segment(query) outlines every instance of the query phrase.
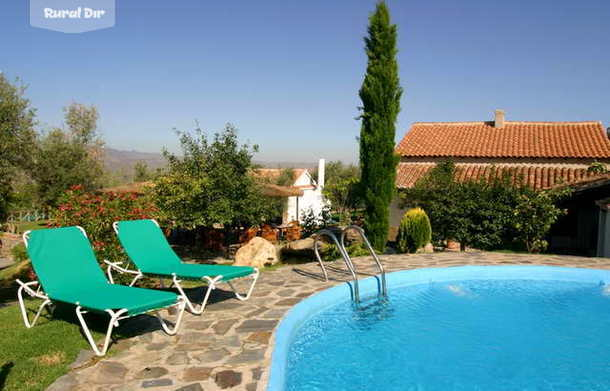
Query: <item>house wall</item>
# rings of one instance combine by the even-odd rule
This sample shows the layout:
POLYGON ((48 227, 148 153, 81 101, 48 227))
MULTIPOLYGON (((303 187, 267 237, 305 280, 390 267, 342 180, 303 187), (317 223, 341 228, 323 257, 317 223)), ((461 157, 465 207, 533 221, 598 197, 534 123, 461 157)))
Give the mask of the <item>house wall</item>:
POLYGON ((319 186, 315 186, 314 182, 309 173, 305 171, 294 182, 293 186, 303 186, 303 195, 299 197, 289 197, 287 201, 283 219, 284 224, 297 220, 301 222, 303 221, 303 217, 308 210, 313 210, 314 214, 318 215, 321 213, 326 202, 322 194, 322 190, 319 186))

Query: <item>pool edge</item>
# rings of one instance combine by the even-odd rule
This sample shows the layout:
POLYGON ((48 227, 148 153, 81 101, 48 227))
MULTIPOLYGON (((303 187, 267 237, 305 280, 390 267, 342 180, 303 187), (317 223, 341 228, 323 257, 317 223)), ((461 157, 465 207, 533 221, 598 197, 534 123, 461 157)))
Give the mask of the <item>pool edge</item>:
MULTIPOLYGON (((438 268, 434 267, 402 270, 387 274, 388 291, 403 286, 433 282, 440 282, 464 280, 501 279, 549 280, 600 283, 606 284, 610 279, 610 270, 568 267, 539 265, 489 265, 481 266, 467 265, 438 268)), ((273 335, 271 362, 268 373, 267 391, 284 391, 288 352, 293 334, 297 331, 299 326, 317 312, 343 301, 351 300, 352 290, 352 283, 342 283, 319 292, 301 301, 291 308, 282 318, 273 335)), ((360 295, 364 297, 378 294, 378 277, 369 277, 359 280, 360 295)))

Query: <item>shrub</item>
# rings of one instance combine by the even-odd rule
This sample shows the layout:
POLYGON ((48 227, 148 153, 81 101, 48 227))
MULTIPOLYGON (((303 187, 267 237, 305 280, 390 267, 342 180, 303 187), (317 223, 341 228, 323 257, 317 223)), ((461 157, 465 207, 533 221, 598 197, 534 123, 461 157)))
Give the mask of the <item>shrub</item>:
POLYGON ((460 242, 463 247, 470 246, 487 250, 505 247, 513 247, 515 243, 531 252, 544 250, 546 244, 544 238, 552 225, 564 211, 557 206, 559 201, 570 194, 568 187, 542 191, 536 191, 524 184, 522 178, 509 171, 500 173, 493 169, 488 177, 469 181, 455 181, 455 166, 450 160, 439 164, 411 188, 401 192, 402 206, 421 207, 426 210, 432 224, 435 228, 432 237, 436 243, 451 239, 460 242))
POLYGON ((156 213, 157 209, 147 196, 138 196, 132 193, 102 193, 98 194, 85 192, 81 186, 74 186, 65 193, 49 225, 61 227, 77 225, 83 227, 87 233, 99 261, 106 259, 112 262, 126 260, 112 227, 114 221, 152 218, 156 213))
POLYGON ((401 253, 409 252, 413 253, 431 241, 432 231, 430 221, 425 211, 420 208, 412 208, 404 214, 399 227, 397 238, 397 248, 401 253))
POLYGON ((28 259, 28 256, 26 248, 24 244, 20 243, 11 248, 11 255, 15 263, 19 263, 28 259))

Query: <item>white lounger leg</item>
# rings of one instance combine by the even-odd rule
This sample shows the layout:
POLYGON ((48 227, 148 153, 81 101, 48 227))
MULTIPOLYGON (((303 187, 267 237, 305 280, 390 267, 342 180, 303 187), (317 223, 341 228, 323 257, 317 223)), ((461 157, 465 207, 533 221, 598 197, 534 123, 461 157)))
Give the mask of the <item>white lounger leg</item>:
MULTIPOLYGON (((125 319, 132 316, 123 316, 127 311, 127 309, 122 309, 116 312, 111 310, 105 310, 111 316, 101 351, 95 342, 83 315, 87 313, 79 304, 76 308, 76 314, 81 324, 84 333, 90 345, 97 356, 103 356, 106 354, 110 341, 113 328, 119 326, 119 320, 125 319)), ((160 322, 162 327, 167 334, 172 335, 176 334, 180 326, 185 309, 185 301, 180 297, 175 305, 172 305, 178 307, 178 312, 176 321, 173 328, 169 328, 166 322, 159 314, 159 310, 156 311, 156 315, 160 322)))
POLYGON ((33 327, 37 321, 43 309, 44 308, 52 302, 47 296, 39 292, 41 290, 35 291, 31 288, 35 285, 39 285, 37 281, 27 282, 29 283, 24 283, 18 279, 16 281, 20 286, 18 290, 18 297, 20 308, 25 326, 29 328, 33 327), (27 310, 23 296, 23 291, 25 291, 29 296, 41 299, 43 299, 42 303, 39 307, 34 319, 30 322, 28 317, 27 310))
POLYGON ((178 312, 177 316, 176 321, 173 328, 169 328, 165 320, 161 318, 158 310, 156 315, 160 322, 165 332, 170 335, 175 335, 177 332, 180 326, 184 312, 186 308, 186 301, 181 297, 179 297, 179 301, 176 305, 178 308, 178 312))
POLYGON ((222 276, 218 276, 212 279, 212 278, 205 276, 202 278, 208 282, 208 286, 203 299, 198 308, 190 301, 180 284, 181 280, 177 279, 176 275, 172 273, 172 285, 175 285, 179 292, 181 296, 185 301, 187 307, 190 312, 196 315, 202 314, 208 301, 211 291, 215 289, 217 284, 222 278, 222 276))
POLYGON ((256 267, 255 272, 249 276, 253 279, 253 280, 245 296, 239 294, 231 282, 232 281, 227 281, 227 283, 231 288, 234 292, 235 296, 240 300, 243 301, 248 300, 253 290, 259 276, 259 271, 256 267))
POLYGON ((111 316, 102 348, 101 351, 97 346, 84 319, 83 314, 87 313, 87 311, 82 310, 80 305, 77 305, 76 310, 76 314, 80 322, 86 337, 90 345, 94 351, 97 356, 104 356, 107 351, 111 336, 112 331, 114 327, 118 327, 118 320, 120 316, 127 312, 126 308, 115 312, 111 310, 106 310, 111 316))

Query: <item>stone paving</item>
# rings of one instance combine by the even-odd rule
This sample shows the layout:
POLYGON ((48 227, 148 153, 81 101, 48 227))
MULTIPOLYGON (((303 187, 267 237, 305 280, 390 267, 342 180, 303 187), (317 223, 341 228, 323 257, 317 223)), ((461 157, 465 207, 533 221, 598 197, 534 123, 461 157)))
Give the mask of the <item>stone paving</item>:
MULTIPOLYGON (((285 266, 276 270, 262 273, 251 299, 245 302, 238 301, 227 291, 218 290, 213 293, 211 302, 205 312, 199 317, 186 313, 182 328, 176 336, 170 337, 160 331, 155 317, 141 316, 125 322, 120 331, 138 331, 137 337, 124 339, 110 347, 114 354, 100 360, 91 359, 91 354, 84 351, 73 365, 73 370, 56 381, 48 390, 111 390, 122 391, 139 389, 194 391, 235 390, 260 391, 265 390, 268 377, 268 369, 273 348, 273 330, 286 311, 301 300, 321 290, 349 279, 341 260, 328 265, 330 282, 321 280, 321 270, 316 262, 285 266)), ((391 255, 383 256, 382 261, 388 272, 425 267, 445 267, 465 265, 537 264, 592 268, 610 268, 610 258, 584 258, 580 257, 472 252, 459 253, 444 252, 435 254, 391 255)), ((375 272, 371 258, 361 257, 354 260, 359 272, 367 275, 375 272)), ((250 280, 243 280, 244 287, 250 280)), ((201 289, 192 292, 201 294, 201 289)))

